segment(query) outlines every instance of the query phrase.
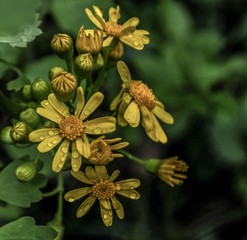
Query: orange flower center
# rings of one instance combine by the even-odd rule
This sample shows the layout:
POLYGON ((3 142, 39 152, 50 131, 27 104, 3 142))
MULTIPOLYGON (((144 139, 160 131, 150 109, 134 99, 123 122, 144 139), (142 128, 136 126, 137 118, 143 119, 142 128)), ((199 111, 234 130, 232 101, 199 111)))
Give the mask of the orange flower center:
POLYGON ((71 141, 75 140, 77 137, 81 136, 81 134, 83 131, 83 122, 77 117, 73 115, 72 115, 62 120, 62 121, 59 125, 60 129, 60 133, 61 133, 63 138, 66 138, 71 141))
POLYGON ((141 81, 134 81, 132 80, 130 84, 130 89, 129 91, 131 96, 138 105, 139 106, 145 106, 150 110, 152 110, 155 106, 156 98, 153 93, 151 89, 147 88, 149 87, 141 81))
POLYGON ((93 161, 98 163, 99 164, 104 164, 105 161, 111 160, 111 156, 112 152, 110 146, 102 140, 101 140, 97 142, 96 143, 91 145, 91 155, 90 157, 93 161))
POLYGON ((100 200, 107 200, 114 196, 115 192, 115 187, 112 181, 108 180, 103 180, 101 179, 100 181, 93 185, 92 190, 92 195, 99 199, 100 200))
POLYGON ((122 29, 122 26, 114 22, 106 22, 105 25, 105 31, 107 35, 112 36, 118 36, 120 33, 122 29))

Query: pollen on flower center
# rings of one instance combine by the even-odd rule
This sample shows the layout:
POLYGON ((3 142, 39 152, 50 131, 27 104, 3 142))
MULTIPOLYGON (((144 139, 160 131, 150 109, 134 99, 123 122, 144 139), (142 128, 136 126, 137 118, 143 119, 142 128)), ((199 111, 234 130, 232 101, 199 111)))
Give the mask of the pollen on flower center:
POLYGON ((81 136, 81 134, 83 130, 83 122, 77 117, 73 115, 72 115, 62 120, 63 121, 59 124, 61 135, 62 133, 62 137, 66 138, 71 141, 75 140, 77 137, 81 136))
POLYGON ((115 192, 115 187, 112 181, 106 180, 101 180, 95 184, 94 185, 92 188, 92 195, 99 199, 100 200, 107 200, 114 196, 115 192))
POLYGON ((106 22, 105 25, 105 31, 107 35, 112 36, 118 36, 118 35, 121 31, 122 26, 114 22, 106 22))
POLYGON ((150 110, 154 108, 155 106, 156 97, 154 95, 151 89, 145 84, 141 81, 134 81, 132 80, 130 84, 130 88, 129 91, 134 100, 138 105, 139 106, 145 106, 150 110))

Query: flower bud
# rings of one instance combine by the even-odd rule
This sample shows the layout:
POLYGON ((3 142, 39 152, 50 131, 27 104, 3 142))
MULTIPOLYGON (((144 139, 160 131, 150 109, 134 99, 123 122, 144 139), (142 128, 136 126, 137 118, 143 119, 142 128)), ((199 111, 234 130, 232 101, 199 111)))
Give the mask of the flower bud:
POLYGON ((0 140, 1 142, 10 144, 14 142, 13 141, 10 135, 10 132, 12 128, 11 126, 7 126, 3 128, 0 133, 0 140))
POLYGON ((78 75, 79 76, 83 76, 87 73, 92 72, 94 68, 94 61, 92 55, 88 53, 84 53, 86 54, 81 54, 76 57, 75 60, 75 70, 78 75))
POLYGON ((94 67, 94 71, 95 71, 103 67, 105 62, 105 61, 101 53, 98 54, 98 55, 94 57, 94 64, 95 62, 94 67))
POLYGON ((33 179, 36 174, 36 165, 32 162, 27 162, 22 164, 18 167, 17 168, 15 172, 17 179, 23 182, 27 182, 33 179))
POLYGON ((122 42, 120 41, 118 41, 114 50, 112 51, 111 52, 109 56, 109 58, 114 60, 118 60, 122 58, 124 54, 124 46, 122 42))
POLYGON ((102 49, 103 39, 103 35, 102 31, 96 30, 97 29, 91 30, 84 30, 84 26, 82 26, 79 31, 77 36, 76 43, 76 48, 78 52, 78 54, 89 53, 90 53, 93 55, 95 55, 99 53, 102 49))
POLYGON ((58 99, 63 102, 66 102, 72 98, 76 90, 77 86, 77 81, 73 74, 64 71, 55 75, 55 76, 51 81, 51 86, 53 91, 57 98, 58 99))
POLYGON ((36 127, 40 120, 40 118, 36 111, 32 108, 29 108, 25 110, 26 111, 21 112, 19 118, 20 116, 20 121, 27 123, 29 125, 34 128, 36 127))
POLYGON ((32 84, 31 87, 32 92, 35 98, 39 101, 41 101, 47 99, 48 96, 51 92, 50 87, 48 83, 49 82, 47 82, 41 78, 36 78, 32 84))
POLYGON ((26 86, 25 84, 22 90, 23 97, 27 100, 32 100, 34 96, 33 95, 31 89, 31 85, 30 84, 26 84, 26 86))
POLYGON ((26 104, 26 108, 30 108, 35 109, 39 106, 37 102, 33 101, 31 101, 26 104))
POLYGON ((57 74, 58 74, 62 72, 63 72, 67 71, 63 68, 61 67, 56 66, 58 67, 52 67, 49 71, 48 76, 51 81, 57 74))
POLYGON ((10 135, 13 141, 13 142, 20 143, 27 143, 28 141, 28 136, 32 129, 29 125, 23 122, 19 121, 20 122, 15 123, 12 128, 10 132, 10 135))
POLYGON ((47 122, 46 120, 42 126, 42 128, 55 128, 56 126, 57 125, 53 122, 49 120, 47 120, 47 122))
POLYGON ((55 54, 62 59, 66 60, 71 59, 71 58, 73 54, 73 41, 71 37, 67 34, 63 34, 60 33, 56 34, 55 34, 52 39, 50 45, 55 54))

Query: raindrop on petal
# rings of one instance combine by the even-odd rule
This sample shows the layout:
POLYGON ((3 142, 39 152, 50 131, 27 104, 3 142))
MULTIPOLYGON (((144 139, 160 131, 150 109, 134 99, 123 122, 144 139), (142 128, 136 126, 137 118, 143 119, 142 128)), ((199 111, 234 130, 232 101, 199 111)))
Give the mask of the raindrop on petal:
POLYGON ((138 41, 134 41, 133 43, 136 47, 137 45, 138 47, 139 43, 138 41))
POLYGON ((41 140, 44 140, 44 136, 39 136, 40 141, 41 140))
POLYGON ((79 156, 79 152, 77 151, 73 151, 72 154, 73 159, 74 158, 78 158, 79 156))
POLYGON ((54 131, 50 130, 49 132, 48 130, 48 135, 52 136, 53 134, 54 136, 54 131))
POLYGON ((52 142, 48 142, 47 146, 48 145, 50 147, 54 144, 52 142))
POLYGON ((61 156, 60 159, 63 163, 66 159, 66 157, 65 156, 61 156))
POLYGON ((87 116, 89 116, 91 113, 92 112, 88 109, 86 109, 86 111, 85 109, 83 113, 87 116))
POLYGON ((69 197, 68 200, 70 202, 74 202, 76 200, 72 197, 69 197))
POLYGON ((102 129, 98 127, 94 129, 94 133, 97 134, 101 134, 102 133, 102 129))
POLYGON ((68 152, 68 148, 66 147, 62 147, 61 151, 64 153, 67 153, 68 152))
POLYGON ((138 196, 134 193, 131 193, 129 197, 132 199, 136 199, 137 197, 138 196))
POLYGON ((104 218, 105 220, 108 219, 109 216, 106 214, 104 214, 103 216, 103 220, 104 218))

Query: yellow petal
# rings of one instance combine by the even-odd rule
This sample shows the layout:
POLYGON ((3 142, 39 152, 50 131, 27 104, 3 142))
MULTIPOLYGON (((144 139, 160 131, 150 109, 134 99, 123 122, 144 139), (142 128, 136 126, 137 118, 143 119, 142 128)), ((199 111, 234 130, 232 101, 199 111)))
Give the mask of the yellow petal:
POLYGON ((99 7, 95 5, 93 5, 93 8, 96 14, 97 15, 103 18, 103 13, 99 7))
POLYGON ((44 100, 40 103, 41 105, 42 106, 48 110, 53 111, 54 111, 54 109, 50 104, 48 100, 44 100))
POLYGON ((111 209, 111 205, 109 200, 108 199, 106 200, 102 199, 100 200, 100 204, 103 208, 107 209, 111 209))
POLYGON ((114 209, 116 212, 119 219, 123 219, 124 217, 124 210, 122 204, 119 202, 115 196, 114 195, 111 199, 112 204, 114 209))
POLYGON ((120 190, 116 192, 118 193, 118 194, 130 199, 134 200, 138 200, 140 198, 140 194, 135 190, 120 190))
POLYGON ((172 116, 170 115, 172 114, 170 114, 163 109, 157 106, 155 106, 152 110, 153 113, 163 122, 169 124, 173 124, 174 122, 174 120, 172 116))
POLYGON ((117 64, 117 68, 121 78, 124 83, 126 82, 130 82, 131 80, 131 75, 127 66, 123 61, 118 61, 117 64))
POLYGON ((136 188, 140 186, 140 180, 138 179, 125 179, 127 180, 122 180, 115 183, 119 184, 121 186, 121 190, 128 190, 136 188))
POLYGON ((72 170, 76 172, 79 170, 82 164, 82 159, 81 155, 77 149, 76 146, 76 142, 74 141, 73 140, 72 145, 71 160, 72 170))
POLYGON ((127 26, 124 28, 122 28, 121 32, 119 34, 119 38, 121 41, 121 37, 124 36, 128 36, 133 35, 135 31, 135 27, 131 26, 127 26))
POLYGON ((77 101, 75 113, 75 114, 78 118, 79 116, 80 115, 85 103, 84 91, 83 91, 82 87, 78 87, 77 90, 77 101))
POLYGON ((54 109, 54 110, 60 114, 64 117, 68 117, 70 114, 68 110, 68 107, 62 102, 57 99, 54 94, 51 94, 48 96, 48 100, 51 105, 54 109))
POLYGON ((103 43, 103 47, 108 47, 111 43, 114 38, 113 36, 109 36, 105 39, 104 39, 103 43))
POLYGON ((71 175, 78 180, 84 183, 88 184, 93 185, 94 183, 92 180, 87 177, 85 173, 81 171, 76 171, 78 172, 71 171, 71 175))
POLYGON ((69 149, 70 143, 70 141, 68 140, 64 140, 58 149, 53 159, 52 164, 52 170, 55 172, 60 172, 63 167, 67 157, 69 149))
POLYGON ((34 131, 29 134, 29 140, 33 142, 39 142, 43 141, 48 138, 50 138, 50 137, 55 135, 60 134, 60 129, 58 128, 42 128, 44 129, 39 129, 34 131))
POLYGON ((87 166, 85 170, 85 173, 87 177, 95 183, 99 181, 100 179, 99 180, 98 176, 95 171, 93 167, 89 166, 87 166))
POLYGON ((89 209, 90 210, 96 199, 93 195, 90 195, 79 207, 77 210, 76 215, 77 218, 83 217, 84 215, 88 213, 89 209))
POLYGON ((113 22, 117 23, 119 18, 120 18, 120 15, 119 10, 120 12, 120 8, 118 5, 117 8, 113 8, 112 6, 109 10, 109 14, 108 12, 109 17, 109 21, 112 22, 113 22))
POLYGON ((91 187, 82 187, 84 188, 80 188, 72 190, 68 192, 64 195, 64 199, 69 202, 72 202, 79 199, 83 197, 89 193, 91 192, 91 187))
POLYGON ((76 140, 76 147, 79 153, 86 158, 88 158, 89 157, 91 153, 90 152, 90 145, 87 139, 86 143, 85 141, 82 141, 86 139, 78 138, 76 140))
POLYGON ((114 170, 114 171, 111 176, 109 180, 113 181, 119 176, 120 172, 119 170, 114 170))
POLYGON ((110 110, 113 111, 115 110, 121 101, 122 95, 124 89, 122 88, 120 92, 114 99, 111 103, 110 106, 110 110))
POLYGON ((103 205, 100 205, 101 215, 103 223, 104 221, 105 226, 111 226, 113 221, 113 218, 112 209, 106 209, 101 206, 103 205))
POLYGON ((106 178, 108 174, 105 166, 95 165, 95 169, 97 176, 98 174, 99 179, 106 179, 106 178))
POLYGON ((144 127, 146 131, 150 131, 153 130, 153 122, 150 111, 144 106, 140 106, 140 108, 142 116, 142 124, 144 127))
POLYGON ((90 9, 86 8, 85 11, 88 17, 98 28, 102 29, 102 27, 100 23, 96 17, 94 15, 90 9))
POLYGON ((158 140, 159 141, 164 144, 167 142, 167 137, 165 133, 159 123, 154 114, 151 114, 153 120, 155 135, 158 140))
POLYGON ((111 146, 111 150, 115 150, 123 148, 129 145, 129 143, 127 142, 122 142, 118 143, 114 145, 111 146))
POLYGON ((59 144, 62 139, 62 137, 59 133, 58 135, 56 135, 46 139, 40 143, 37 147, 39 152, 43 152, 41 153, 47 152, 54 148, 55 146, 59 144))
POLYGON ((124 114, 124 119, 128 122, 131 127, 137 127, 139 125, 140 121, 140 111, 138 105, 133 101, 132 101, 127 108, 124 114))
POLYGON ((136 27, 139 23, 140 22, 139 18, 135 17, 133 17, 129 19, 121 26, 125 27, 128 26, 132 26, 136 27))
POLYGON ((127 45, 137 50, 142 50, 144 47, 143 41, 133 36, 129 37, 131 36, 120 36, 120 40, 127 45))
POLYGON ((42 108, 37 108, 36 110, 38 114, 54 122, 59 124, 62 121, 63 117, 58 113, 54 111, 49 111, 48 109, 42 108))
POLYGON ((96 110, 102 102, 104 98, 104 96, 101 92, 97 92, 93 94, 87 102, 83 109, 81 114, 80 115, 80 119, 83 120, 86 118, 96 110))

